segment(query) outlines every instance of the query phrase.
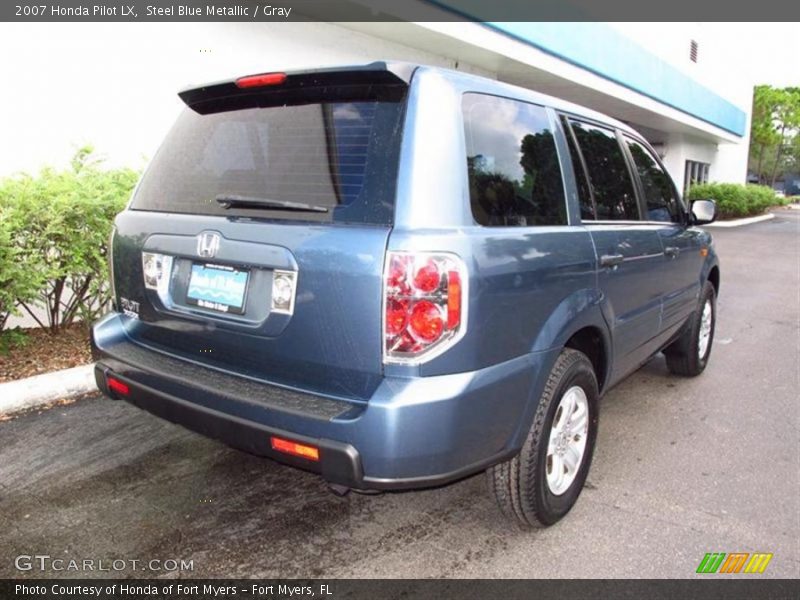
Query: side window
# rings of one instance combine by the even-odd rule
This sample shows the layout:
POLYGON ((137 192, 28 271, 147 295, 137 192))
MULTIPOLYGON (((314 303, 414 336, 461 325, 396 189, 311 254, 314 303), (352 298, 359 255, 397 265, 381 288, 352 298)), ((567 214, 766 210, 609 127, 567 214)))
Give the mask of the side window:
POLYGON ((583 164, 583 160, 578 149, 571 131, 569 120, 562 115, 561 119, 571 158, 577 187, 581 218, 583 220, 596 220, 595 210, 587 177, 583 164))
POLYGON ((668 175, 662 168, 649 150, 637 141, 626 137, 625 139, 634 161, 643 189, 647 207, 647 220, 681 222, 681 208, 672 183, 668 175))
POLYGON ((473 217, 482 226, 495 226, 563 225, 567 223, 565 193, 554 137, 546 111, 539 106, 483 94, 469 93, 463 95, 462 105, 465 131, 470 200, 473 217))
POLYGON ((598 220, 640 220, 638 205, 632 181, 622 149, 613 131, 578 121, 570 120, 580 150, 585 162, 590 186, 592 191, 598 220))

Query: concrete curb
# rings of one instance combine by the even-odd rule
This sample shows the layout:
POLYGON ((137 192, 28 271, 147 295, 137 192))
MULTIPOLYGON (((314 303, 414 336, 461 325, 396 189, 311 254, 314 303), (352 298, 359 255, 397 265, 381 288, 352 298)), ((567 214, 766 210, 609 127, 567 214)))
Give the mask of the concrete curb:
POLYGON ((69 399, 92 391, 97 389, 94 378, 94 363, 69 369, 47 373, 23 379, 0 384, 0 415, 9 414, 28 409, 43 406, 51 402, 62 399, 69 399))
POLYGON ((727 221, 719 221, 705 225, 705 227, 714 227, 725 228, 742 226, 765 221, 775 218, 774 214, 770 213, 764 215, 727 221))

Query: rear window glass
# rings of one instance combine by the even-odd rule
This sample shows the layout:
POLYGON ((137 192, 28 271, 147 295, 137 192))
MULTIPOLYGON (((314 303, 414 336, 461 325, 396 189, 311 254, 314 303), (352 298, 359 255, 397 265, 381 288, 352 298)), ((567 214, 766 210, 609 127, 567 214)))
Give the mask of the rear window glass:
POLYGON ((481 225, 504 226, 563 225, 567 223, 565 195, 559 160, 549 118, 543 107, 504 98, 468 92, 463 98, 467 161, 471 206, 474 219, 481 225))
POLYGON ((147 170, 131 205, 132 209, 180 213, 362 223, 390 224, 392 219, 403 110, 402 102, 370 99, 362 95, 348 101, 304 103, 262 107, 256 106, 201 115, 188 108, 181 115, 147 170), (218 200, 231 199, 248 200, 247 208, 233 205, 226 209, 218 200), (276 205, 314 206, 317 210, 287 210, 276 205), (272 207, 261 207, 261 200, 273 203, 272 207))

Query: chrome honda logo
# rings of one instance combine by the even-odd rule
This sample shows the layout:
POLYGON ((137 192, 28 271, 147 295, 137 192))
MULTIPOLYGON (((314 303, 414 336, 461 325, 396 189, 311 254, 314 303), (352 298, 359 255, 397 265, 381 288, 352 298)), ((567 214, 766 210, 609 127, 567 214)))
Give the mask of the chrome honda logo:
POLYGON ((219 234, 207 231, 200 233, 197 237, 197 255, 203 258, 212 258, 216 255, 219 248, 220 238, 219 234))

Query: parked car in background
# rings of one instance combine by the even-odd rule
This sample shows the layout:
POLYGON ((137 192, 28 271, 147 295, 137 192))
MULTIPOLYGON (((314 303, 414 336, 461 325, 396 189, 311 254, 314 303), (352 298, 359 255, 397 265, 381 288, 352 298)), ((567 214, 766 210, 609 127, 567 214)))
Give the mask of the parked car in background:
POLYGON ((686 207, 655 152, 634 129, 603 115, 550 96, 458 72, 406 64, 374 63, 366 66, 249 76, 180 92, 187 106, 144 175, 127 209, 116 218, 111 264, 116 310, 93 326, 97 383, 105 393, 246 451, 316 472, 339 490, 392 490, 443 485, 484 470, 502 512, 523 527, 554 524, 572 508, 587 478, 598 430, 599 396, 662 350, 672 373, 691 377, 705 370, 712 347, 720 273, 710 234, 694 227, 715 219, 714 202, 696 201, 686 207))

